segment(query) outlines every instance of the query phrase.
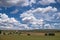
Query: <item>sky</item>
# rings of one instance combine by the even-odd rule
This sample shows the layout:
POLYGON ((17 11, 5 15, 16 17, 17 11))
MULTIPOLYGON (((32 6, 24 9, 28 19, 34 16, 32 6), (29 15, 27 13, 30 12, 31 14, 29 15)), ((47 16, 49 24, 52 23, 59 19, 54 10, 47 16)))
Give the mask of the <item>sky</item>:
POLYGON ((60 0, 0 0, 0 30, 27 30, 40 29, 60 29, 60 0))

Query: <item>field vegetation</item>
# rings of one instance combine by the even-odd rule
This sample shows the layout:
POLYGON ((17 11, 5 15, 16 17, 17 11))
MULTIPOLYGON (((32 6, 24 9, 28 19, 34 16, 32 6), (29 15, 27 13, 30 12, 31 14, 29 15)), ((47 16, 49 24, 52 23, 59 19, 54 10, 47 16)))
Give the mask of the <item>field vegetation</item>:
POLYGON ((45 32, 41 32, 37 31, 39 32, 34 31, 36 32, 30 31, 32 32, 28 31, 20 31, 22 32, 18 31, 3 31, 0 35, 0 40, 60 40, 60 32, 58 31, 53 33, 55 33, 55 36, 45 36, 45 32))

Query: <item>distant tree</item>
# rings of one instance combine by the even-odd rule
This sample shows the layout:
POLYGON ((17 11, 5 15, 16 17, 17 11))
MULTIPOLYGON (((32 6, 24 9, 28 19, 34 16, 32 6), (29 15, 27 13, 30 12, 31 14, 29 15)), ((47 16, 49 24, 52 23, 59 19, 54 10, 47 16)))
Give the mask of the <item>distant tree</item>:
POLYGON ((47 33, 45 33, 45 36, 47 36, 47 33))
POLYGON ((18 32, 14 32, 17 34, 18 34, 18 32))
POLYGON ((49 33, 49 36, 55 36, 55 33, 49 33))
POLYGON ((9 34, 12 34, 12 32, 9 32, 9 34))
POLYGON ((1 35, 1 31, 0 29, 0 33, 1 35))
POLYGON ((3 32, 3 35, 5 35, 5 32, 3 32))
POLYGON ((55 36, 55 33, 45 33, 45 36, 55 36))
POLYGON ((19 33, 19 35, 23 33, 19 32, 18 35, 19 33))

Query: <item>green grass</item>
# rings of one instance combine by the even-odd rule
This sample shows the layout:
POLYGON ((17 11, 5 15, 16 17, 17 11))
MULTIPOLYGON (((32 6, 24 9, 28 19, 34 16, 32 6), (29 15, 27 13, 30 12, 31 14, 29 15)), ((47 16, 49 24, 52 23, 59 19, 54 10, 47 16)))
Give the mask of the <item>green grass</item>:
POLYGON ((29 35, 31 36, 23 35, 17 35, 19 34, 15 35, 0 35, 0 40, 60 40, 60 33, 56 33, 56 35, 54 36, 50 36, 38 35, 29 35))

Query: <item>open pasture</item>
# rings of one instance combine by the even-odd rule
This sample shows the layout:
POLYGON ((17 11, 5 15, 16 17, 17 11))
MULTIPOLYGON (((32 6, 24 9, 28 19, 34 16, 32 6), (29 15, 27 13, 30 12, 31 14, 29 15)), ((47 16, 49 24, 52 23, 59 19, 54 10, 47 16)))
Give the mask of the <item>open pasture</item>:
POLYGON ((31 33, 28 32, 27 33, 19 34, 14 34, 4 35, 0 35, 0 40, 60 40, 60 32, 55 33, 55 36, 45 36, 44 33, 39 32, 41 33, 38 32, 38 33, 29 32, 31 33), (29 34, 31 35, 26 35, 29 34))

